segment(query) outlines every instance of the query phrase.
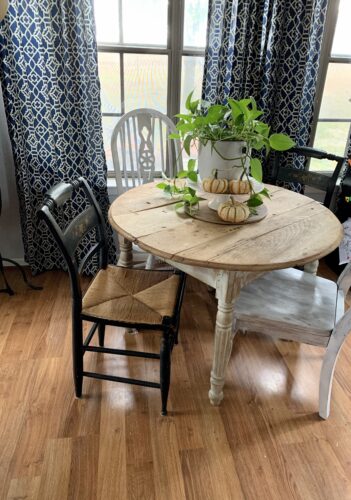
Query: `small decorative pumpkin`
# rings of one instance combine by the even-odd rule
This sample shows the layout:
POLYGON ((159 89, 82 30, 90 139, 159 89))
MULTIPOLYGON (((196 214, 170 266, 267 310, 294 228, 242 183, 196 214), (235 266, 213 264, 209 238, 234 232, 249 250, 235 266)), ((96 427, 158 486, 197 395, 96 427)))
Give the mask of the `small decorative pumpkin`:
POLYGON ((227 179, 217 179, 216 174, 214 178, 205 178, 202 183, 204 191, 212 193, 222 194, 227 192, 228 190, 228 186, 229 184, 227 179))
POLYGON ((247 180, 231 180, 229 183, 229 192, 232 194, 246 194, 250 193, 251 185, 251 183, 247 180))
POLYGON ((218 214, 221 219, 227 222, 236 223, 240 223, 244 221, 248 218, 250 214, 250 210, 246 204, 235 201, 233 197, 230 197, 230 199, 219 206, 218 210, 218 214))

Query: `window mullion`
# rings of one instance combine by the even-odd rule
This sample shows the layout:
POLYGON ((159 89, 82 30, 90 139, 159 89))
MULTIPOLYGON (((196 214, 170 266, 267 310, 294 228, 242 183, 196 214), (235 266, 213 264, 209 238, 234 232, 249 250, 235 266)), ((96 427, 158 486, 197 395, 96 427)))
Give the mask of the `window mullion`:
POLYGON ((120 56, 120 85, 121 105, 121 112, 123 116, 125 113, 125 88, 124 69, 124 55, 121 51, 120 56))
POLYGON ((327 8, 326 19, 323 38, 322 42, 320 63, 318 73, 316 92, 314 104, 314 119, 312 125, 310 140, 310 145, 313 145, 315 138, 320 111, 324 88, 327 75, 328 67, 330 60, 332 47, 338 14, 339 0, 334 1, 329 3, 327 8))
POLYGON ((181 64, 182 60, 183 38, 184 14, 184 0, 169 0, 169 25, 170 35, 169 33, 170 54, 168 80, 168 115, 172 118, 179 112, 180 108, 181 86, 181 64))

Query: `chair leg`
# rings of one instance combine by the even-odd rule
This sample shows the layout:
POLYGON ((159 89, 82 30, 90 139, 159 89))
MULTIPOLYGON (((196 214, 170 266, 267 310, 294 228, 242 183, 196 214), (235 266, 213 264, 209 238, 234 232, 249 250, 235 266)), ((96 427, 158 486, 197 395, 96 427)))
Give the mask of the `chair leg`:
POLYGON ((156 259, 154 255, 150 254, 149 254, 146 261, 145 268, 146 270, 150 270, 154 268, 155 266, 156 259))
POLYGON ((163 417, 167 415, 167 405, 169 389, 170 382, 171 362, 171 341, 170 334, 169 330, 165 330, 163 334, 161 341, 160 354, 160 383, 162 407, 161 413, 163 417))
POLYGON ((73 319, 72 324, 72 341, 73 363, 73 372, 75 389, 75 393, 76 397, 80 398, 82 394, 83 372, 83 341, 82 320, 78 317, 73 319))
POLYGON ((331 334, 330 340, 323 361, 320 378, 319 391, 319 414, 321 418, 325 419, 329 418, 331 394, 334 371, 339 353, 344 342, 349 333, 349 318, 347 314, 345 314, 331 334))
POLYGON ((105 331, 105 324, 103 323, 99 323, 98 330, 99 345, 100 347, 104 347, 105 331))

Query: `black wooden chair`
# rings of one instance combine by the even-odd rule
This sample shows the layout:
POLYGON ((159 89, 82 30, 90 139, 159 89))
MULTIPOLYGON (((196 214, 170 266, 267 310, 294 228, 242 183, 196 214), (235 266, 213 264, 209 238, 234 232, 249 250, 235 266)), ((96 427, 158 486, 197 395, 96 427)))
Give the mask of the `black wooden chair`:
POLYGON ((69 271, 72 296, 73 371, 76 397, 81 397, 83 377, 90 377, 157 388, 161 389, 162 415, 167 415, 167 403, 170 380, 171 352, 178 336, 179 319, 185 284, 185 275, 179 272, 130 269, 107 264, 107 242, 103 216, 95 198, 87 182, 83 177, 68 183, 62 182, 54 187, 47 193, 42 207, 39 212, 39 217, 45 220, 63 255, 69 271), (85 371, 82 363, 86 351, 160 359, 160 383, 85 371), (160 353, 154 353, 115 349, 104 347, 105 325, 111 325, 148 330, 158 330, 162 332, 160 353), (59 226, 57 213, 64 204, 72 198, 76 190, 83 190, 89 206, 64 228, 59 226), (80 275, 86 265, 95 256, 99 261, 99 270, 83 298, 80 283, 80 275), (76 251, 83 238, 94 231, 96 241, 86 253, 79 263, 76 257, 76 251), (94 323, 84 341, 82 320, 94 323), (92 338, 98 328, 99 347, 90 345, 92 338))
POLYGON ((275 152, 271 177, 272 184, 276 184, 277 182, 298 183, 304 186, 308 186, 325 192, 323 203, 327 208, 331 208, 331 204, 334 200, 337 183, 343 166, 347 160, 343 157, 331 154, 324 151, 309 147, 296 147, 284 152, 275 152), (312 158, 323 160, 329 160, 337 163, 332 173, 322 173, 308 170, 308 160, 312 158), (292 154, 301 158, 304 168, 300 169, 291 168, 286 166, 286 160, 289 155, 290 158, 292 154))
MULTIPOLYGON (((274 184, 288 183, 301 184, 303 193, 304 186, 308 186, 324 193, 322 201, 323 205, 333 210, 336 200, 338 187, 337 183, 342 174, 342 169, 346 162, 346 158, 328 153, 324 151, 309 147, 296 147, 284 152, 274 152, 273 168, 271 174, 271 183, 274 184), (321 172, 308 170, 309 162, 311 158, 336 162, 336 166, 332 172, 321 173, 321 172), (289 162, 294 156, 299 158, 304 168, 298 169, 287 166, 289 162)), ((318 269, 319 260, 303 265, 304 271, 312 274, 316 274, 318 269)))

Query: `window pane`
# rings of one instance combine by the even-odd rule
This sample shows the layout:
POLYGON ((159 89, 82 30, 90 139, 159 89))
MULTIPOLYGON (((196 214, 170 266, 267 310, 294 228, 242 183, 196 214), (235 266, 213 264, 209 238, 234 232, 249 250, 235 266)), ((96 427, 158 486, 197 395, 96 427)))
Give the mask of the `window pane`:
MULTIPOLYGON (((330 153, 342 156, 344 155, 350 127, 350 123, 346 122, 318 122, 315 140, 314 143, 314 147, 324 150, 330 153)), ((311 170, 333 170, 335 167, 335 162, 331 162, 324 160, 312 160, 310 166, 311 170)))
POLYGON ((334 56, 346 56, 351 57, 351 42, 350 31, 351 9, 351 4, 350 0, 340 0, 337 23, 333 41, 332 54, 334 56))
POLYGON ((184 47, 190 47, 205 48, 206 44, 207 21, 208 13, 208 0, 185 0, 184 21, 184 47))
POLYGON ((101 86, 101 95, 102 113, 121 113, 120 75, 120 55, 115 53, 106 53, 100 52, 98 55, 98 60, 99 74, 101 86))
POLYGON ((94 0, 94 5, 96 29, 97 43, 119 43, 119 13, 118 0, 94 0))
POLYGON ((346 118, 351 119, 351 90, 350 86, 351 78, 351 64, 343 63, 329 63, 326 81, 323 93, 320 114, 320 118, 346 118))
POLYGON ((182 74, 181 97, 181 109, 183 113, 185 110, 185 105, 186 99, 190 92, 194 90, 193 98, 200 98, 201 94, 203 74, 204 62, 204 57, 192 56, 183 56, 182 61, 182 74))
POLYGON ((104 146, 106 158, 107 166, 108 170, 114 171, 112 159, 111 144, 111 138, 113 130, 119 119, 119 117, 102 117, 103 135, 104 146))
POLYGON ((167 112, 167 82, 168 56, 163 55, 145 54, 124 54, 124 61, 125 99, 125 111, 127 112, 133 109, 147 107, 158 110, 166 114, 167 112))
POLYGON ((167 46, 167 26, 168 0, 122 0, 123 24, 122 42, 126 44, 156 45, 167 46))

